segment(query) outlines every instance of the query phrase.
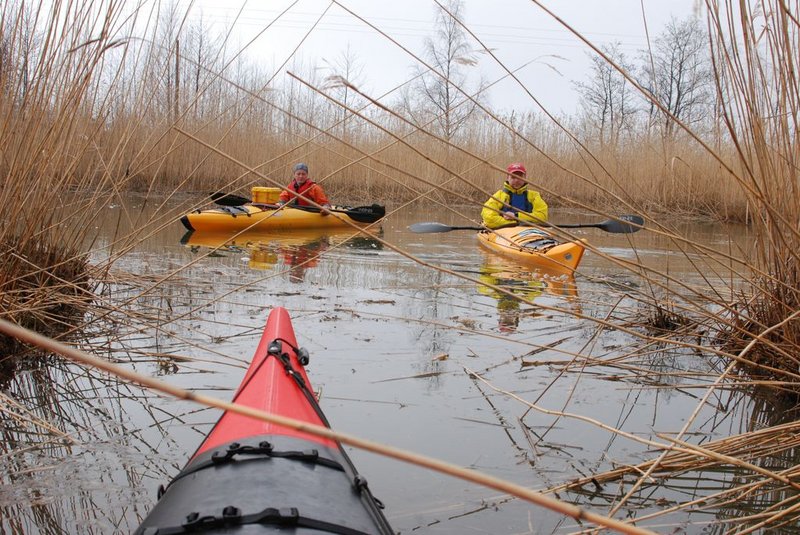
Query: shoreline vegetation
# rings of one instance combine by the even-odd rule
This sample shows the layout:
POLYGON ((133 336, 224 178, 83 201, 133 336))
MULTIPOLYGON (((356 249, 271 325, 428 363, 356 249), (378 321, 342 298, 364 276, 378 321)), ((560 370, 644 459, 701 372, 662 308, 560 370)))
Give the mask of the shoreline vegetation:
MULTIPOLYGON (((443 77, 444 65, 424 55, 417 58, 421 74, 443 93, 426 103, 411 81, 395 95, 369 96, 341 71, 328 76, 294 58, 273 74, 227 49, 224 41, 172 11, 157 14, 132 11, 129 3, 112 0, 96 5, 33 3, 11 0, 0 7, 0 202, 0 317, 54 338, 69 337, 112 315, 125 315, 125 303, 111 308, 98 294, 118 258, 176 217, 172 212, 139 224, 135 234, 118 236, 100 261, 90 263, 93 221, 102 208, 131 192, 144 193, 151 203, 161 203, 175 195, 220 191, 249 195, 251 185, 284 187, 294 162, 306 161, 332 198, 365 199, 399 210, 410 202, 468 206, 470 215, 495 191, 508 161, 525 161, 533 183, 552 207, 578 208, 604 215, 637 213, 648 216, 647 229, 670 237, 684 252, 735 267, 744 281, 731 280, 725 296, 685 288, 667 274, 633 264, 627 267, 643 279, 641 338, 723 356, 728 364, 718 383, 735 379, 742 390, 765 392, 779 405, 800 400, 800 230, 798 125, 800 34, 798 2, 704 5, 700 19, 677 21, 655 40, 648 61, 638 64, 612 47, 594 48, 594 71, 580 86, 584 107, 573 117, 555 117, 543 111, 497 115, 465 77, 443 77), (755 237, 753 255, 713 250, 673 231, 675 218, 697 216, 748 224, 755 237), (677 72, 664 70, 671 50, 693 84, 686 87, 663 83, 677 72), (676 102, 674 92, 683 92, 684 102, 676 102)), ((748 453, 753 443, 774 445, 787 435, 760 435, 712 444, 718 454, 686 445, 682 434, 672 437, 683 453, 676 471, 708 466, 709 459, 748 468, 759 462, 748 453)), ((444 61, 464 67, 475 50, 490 53, 464 27, 454 23, 446 37, 458 52, 444 61)), ((3 363, 9 369, 25 351, 16 340, 2 333, 3 363)), ((754 471, 769 490, 797 488, 786 476, 754 471)), ((784 511, 798 506, 795 499, 749 524, 781 525, 784 511)), ((459 20, 460 2, 441 4, 440 21, 459 20)), ((663 467, 666 454, 636 468, 646 478, 663 467)))

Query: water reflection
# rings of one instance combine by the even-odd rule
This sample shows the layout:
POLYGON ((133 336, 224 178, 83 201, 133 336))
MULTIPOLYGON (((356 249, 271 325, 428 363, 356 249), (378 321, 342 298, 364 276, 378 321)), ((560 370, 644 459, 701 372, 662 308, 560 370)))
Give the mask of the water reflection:
POLYGON ((233 236, 229 233, 210 233, 189 231, 181 239, 181 243, 190 248, 193 253, 200 253, 218 257, 227 253, 240 254, 247 259, 248 267, 258 270, 266 270, 281 266, 287 269, 289 282, 302 283, 305 279, 306 271, 318 266, 323 253, 333 247, 344 247, 352 249, 378 250, 383 248, 381 242, 371 237, 357 233, 350 229, 304 229, 280 234, 252 232, 240 233, 233 236))
POLYGON ((157 460, 154 453, 178 449, 169 434, 150 433, 147 427, 158 426, 164 414, 150 406, 151 397, 137 388, 107 375, 72 365, 48 356, 43 356, 39 361, 27 363, 6 386, 2 397, 7 408, 0 412, 0 432, 4 453, 0 460, 0 533, 39 533, 46 534, 127 532, 120 510, 131 516, 140 515, 139 504, 148 501, 142 498, 150 489, 152 480, 165 478, 174 469, 162 458, 157 460))
POLYGON ((499 291, 495 288, 481 284, 477 288, 479 293, 494 298, 497 302, 498 328, 501 332, 516 333, 521 316, 536 317, 539 313, 534 309, 523 309, 520 299, 532 301, 542 294, 547 294, 564 298, 574 312, 579 312, 579 307, 577 286, 573 275, 541 268, 531 269, 494 256, 487 254, 479 272, 478 278, 481 282, 498 287, 514 295, 499 291))

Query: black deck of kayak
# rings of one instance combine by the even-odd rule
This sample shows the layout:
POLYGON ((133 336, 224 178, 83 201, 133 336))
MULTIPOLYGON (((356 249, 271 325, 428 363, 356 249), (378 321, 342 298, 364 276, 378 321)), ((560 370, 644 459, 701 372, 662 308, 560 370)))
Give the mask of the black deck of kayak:
POLYGON ((381 510, 382 506, 371 494, 364 479, 354 473, 350 460, 340 448, 330 448, 315 442, 290 437, 257 436, 205 452, 191 461, 166 489, 155 507, 135 533, 139 535, 162 535, 189 533, 244 535, 270 533, 314 534, 331 533, 346 535, 393 533, 381 510))

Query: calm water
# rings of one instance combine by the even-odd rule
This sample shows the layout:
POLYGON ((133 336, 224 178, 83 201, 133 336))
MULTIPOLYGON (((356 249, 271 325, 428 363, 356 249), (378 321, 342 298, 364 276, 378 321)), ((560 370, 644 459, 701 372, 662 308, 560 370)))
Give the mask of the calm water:
MULTIPOLYGON (((561 374, 555 363, 569 361, 575 353, 609 360, 642 344, 630 335, 603 330, 587 318, 637 316, 636 292, 658 292, 599 253, 655 267, 688 284, 711 285, 673 243, 650 231, 624 237, 590 229, 575 232, 600 250, 587 253, 575 281, 536 274, 481 251, 472 231, 417 235, 405 230, 412 222, 437 220, 452 224, 470 224, 465 220, 429 211, 409 211, 387 218, 379 238, 409 254, 475 280, 467 280, 420 265, 374 238, 348 239, 350 232, 242 239, 214 252, 224 239, 186 234, 173 217, 166 217, 164 228, 115 263, 106 303, 131 312, 112 335, 97 332, 91 343, 104 343, 110 358, 188 389, 229 399, 251 357, 270 308, 281 305, 290 311, 300 344, 312 353, 308 374, 335 429, 452 462, 538 489, 655 457, 646 447, 574 418, 560 418, 534 410, 467 374, 470 369, 495 386, 546 409, 581 415, 650 439, 658 432, 677 432, 695 409, 703 390, 670 388, 683 381, 668 372, 716 370, 718 361, 655 348, 634 363, 650 373, 640 380, 619 380, 620 369, 596 366, 561 374), (497 283, 534 302, 523 305, 474 281, 497 283)), ((14 412, 27 415, 27 424, 6 416, 0 504, 2 533, 128 533, 154 503, 156 487, 176 474, 218 416, 215 411, 154 395, 101 374, 59 363, 20 371, 5 387, 5 393, 20 401, 14 412), (43 430, 48 426, 58 427, 75 442, 67 447, 43 430)), ((497 492, 351 448, 351 457, 386 507, 386 515, 398 532, 428 534, 492 533, 499 534, 570 532, 579 528, 570 520, 497 492)), ((624 509, 640 516, 653 509, 654 500, 684 500, 730 486, 736 474, 716 472, 641 491, 624 509)), ((691 430, 709 438, 742 432, 756 409, 749 402, 720 393, 713 402, 727 405, 727 413, 706 405, 691 430)), ((155 208, 134 203, 123 212, 116 206, 100 230, 96 260, 107 254, 118 214, 135 229, 135 215, 155 208)), ((688 225, 682 231, 698 242, 725 249, 738 231, 714 226, 688 225)), ((692 533, 732 511, 689 515, 683 513, 658 521, 660 531, 681 525, 692 533)), ((593 494, 559 494, 604 514, 621 487, 614 483, 593 494)), ((597 221, 597 217, 570 215, 558 222, 597 221)))

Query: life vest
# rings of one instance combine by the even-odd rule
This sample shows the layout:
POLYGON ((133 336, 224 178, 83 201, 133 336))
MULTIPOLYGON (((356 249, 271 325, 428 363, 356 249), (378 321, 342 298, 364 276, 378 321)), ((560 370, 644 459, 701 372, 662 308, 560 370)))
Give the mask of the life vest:
MULTIPOLYGON (((311 180, 309 179, 304 182, 302 186, 297 185, 296 181, 292 180, 289 189, 290 189, 298 194, 302 194, 312 188, 316 184, 311 180)), ((294 197, 294 201, 298 206, 311 206, 309 203, 298 197, 294 197)))
POLYGON ((508 203, 513 209, 514 213, 521 211, 528 212, 528 213, 532 212, 533 207, 528 197, 528 191, 526 186, 520 193, 513 193, 507 188, 502 189, 509 197, 508 203))

